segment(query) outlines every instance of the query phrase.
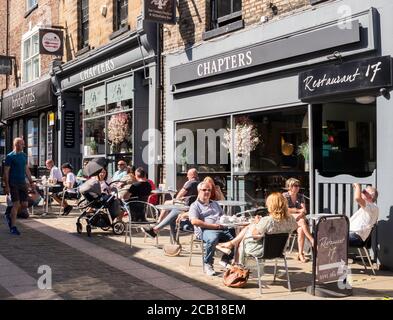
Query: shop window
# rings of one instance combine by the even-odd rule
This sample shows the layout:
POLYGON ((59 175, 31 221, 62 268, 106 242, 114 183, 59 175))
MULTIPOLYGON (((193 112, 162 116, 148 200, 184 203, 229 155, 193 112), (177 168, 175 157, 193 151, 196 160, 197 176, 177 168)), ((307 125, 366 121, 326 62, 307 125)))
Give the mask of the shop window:
POLYGON ((322 114, 322 135, 321 139, 322 161, 322 170, 324 174, 329 174, 333 175, 340 174, 350 174, 358 176, 365 176, 370 174, 376 167, 376 109, 375 104, 365 105, 353 103, 332 103, 323 105, 322 114))
POLYGON ((114 29, 115 31, 120 29, 126 27, 128 23, 128 0, 115 0, 114 7, 115 8, 114 13, 115 11, 114 18, 114 29))
POLYGON ((133 76, 122 78, 94 87, 84 90, 84 126, 83 141, 85 158, 93 157, 94 155, 109 156, 115 159, 120 157, 132 159, 133 137, 133 76))
POLYGON ((39 134, 38 121, 37 117, 32 119, 27 120, 27 145, 28 165, 31 167, 38 166, 39 156, 39 134))
POLYGON ((27 83, 35 80, 40 77, 40 66, 39 43, 39 36, 38 31, 23 41, 22 46, 23 58, 22 67, 23 73, 22 82, 27 83))
POLYGON ((80 0, 80 39, 79 43, 80 43, 79 49, 84 49, 82 48, 88 47, 89 43, 89 0, 80 0))

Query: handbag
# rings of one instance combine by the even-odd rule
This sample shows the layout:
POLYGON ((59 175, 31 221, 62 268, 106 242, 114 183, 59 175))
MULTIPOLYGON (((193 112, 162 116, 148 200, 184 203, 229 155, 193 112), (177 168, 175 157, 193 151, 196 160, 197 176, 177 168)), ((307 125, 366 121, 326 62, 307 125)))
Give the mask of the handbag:
POLYGON ((167 244, 163 246, 163 250, 165 255, 168 256, 174 257, 175 256, 179 256, 181 252, 182 248, 180 244, 167 244))
POLYGON ((223 276, 223 282, 225 286, 236 288, 241 288, 246 286, 249 277, 250 271, 249 269, 244 267, 240 265, 232 265, 230 269, 226 270, 223 276))

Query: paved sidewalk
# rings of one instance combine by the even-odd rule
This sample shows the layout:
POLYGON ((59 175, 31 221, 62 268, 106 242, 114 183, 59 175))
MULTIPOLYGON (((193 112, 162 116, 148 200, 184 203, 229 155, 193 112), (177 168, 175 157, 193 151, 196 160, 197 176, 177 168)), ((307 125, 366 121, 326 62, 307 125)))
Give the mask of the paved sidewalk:
MULTIPOLYGON (((202 272, 200 255, 197 250, 191 267, 188 266, 188 256, 185 251, 180 257, 166 257, 161 248, 154 245, 156 241, 146 238, 140 233, 133 237, 133 248, 124 243, 124 236, 115 236, 110 231, 94 230, 91 239, 85 233, 78 235, 75 229, 77 213, 73 211, 70 216, 50 219, 37 217, 18 221, 22 235, 18 237, 9 234, 2 218, 0 225, 0 274, 5 275, 0 277, 0 299, 120 299, 161 300, 194 299, 205 300, 228 299, 264 299, 318 299, 305 292, 305 288, 311 283, 311 263, 303 264, 293 259, 294 255, 289 258, 289 266, 293 293, 287 290, 285 277, 280 277, 272 284, 272 266, 265 267, 266 274, 263 278, 265 286, 262 297, 259 293, 254 271, 246 288, 240 289, 228 288, 223 285, 221 276, 207 277, 202 272), (37 271, 42 264, 51 267, 53 277, 52 290, 36 290, 33 283, 42 276, 37 271), (12 279, 3 270, 14 270, 12 279), (25 287, 15 280, 24 279, 25 287)), ((376 277, 362 273, 362 266, 352 263, 354 295, 345 299, 381 299, 386 296, 393 296, 393 273, 379 271, 376 277)), ((169 235, 164 231, 159 238, 159 244, 169 243, 169 235)), ((184 237, 181 241, 187 249, 188 238, 184 237)), ((217 264, 214 268, 222 274, 224 270, 217 264)), ((0 212, 4 213, 4 208, 0 206, 0 212)))

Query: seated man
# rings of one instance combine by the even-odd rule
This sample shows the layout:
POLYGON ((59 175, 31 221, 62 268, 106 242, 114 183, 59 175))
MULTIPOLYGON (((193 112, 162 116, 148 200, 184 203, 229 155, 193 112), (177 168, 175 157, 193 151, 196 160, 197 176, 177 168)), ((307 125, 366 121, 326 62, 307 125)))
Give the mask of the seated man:
MULTIPOLYGON (((151 192, 151 186, 146 177, 146 173, 143 168, 140 167, 135 170, 135 177, 137 181, 132 184, 129 189, 130 197, 140 201, 146 202, 151 192)), ((140 205, 134 203, 130 208, 131 215, 133 221, 145 221, 145 216, 144 207, 141 203, 140 205)))
MULTIPOLYGON (((208 182, 203 182, 198 185, 198 197, 196 201, 191 204, 189 212, 190 220, 194 227, 195 236, 200 239, 205 243, 204 258, 204 270, 207 275, 212 276, 216 274, 213 268, 214 256, 216 245, 220 242, 224 242, 232 240, 234 237, 228 229, 219 224, 220 218, 223 214, 223 210, 217 202, 210 199, 211 193, 211 186, 208 182)), ((230 255, 225 255, 221 258, 224 263, 228 263, 233 258, 233 254, 231 251, 230 255)))
POLYGON ((367 239, 374 225, 378 222, 379 210, 375 203, 378 196, 378 192, 376 188, 368 186, 362 192, 360 184, 355 183, 357 184, 353 184, 354 192, 354 197, 360 207, 352 216, 350 219, 349 242, 349 246, 361 246, 367 239))

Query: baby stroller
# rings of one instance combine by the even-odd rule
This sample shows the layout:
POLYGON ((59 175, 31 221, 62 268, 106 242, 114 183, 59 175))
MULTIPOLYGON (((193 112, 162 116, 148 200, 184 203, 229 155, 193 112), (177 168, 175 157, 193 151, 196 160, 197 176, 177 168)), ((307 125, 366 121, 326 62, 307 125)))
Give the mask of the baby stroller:
POLYGON ((121 202, 117 197, 115 191, 110 194, 101 194, 101 187, 99 182, 93 178, 89 178, 84 184, 80 186, 79 190, 83 198, 78 205, 82 212, 78 218, 76 224, 77 231, 80 235, 83 229, 81 220, 85 220, 86 224, 86 231, 88 236, 91 236, 92 227, 96 227, 106 231, 112 228, 114 234, 119 235, 123 234, 125 229, 125 224, 121 221, 115 221, 115 218, 121 214, 121 202))

